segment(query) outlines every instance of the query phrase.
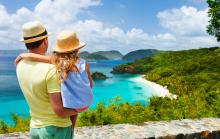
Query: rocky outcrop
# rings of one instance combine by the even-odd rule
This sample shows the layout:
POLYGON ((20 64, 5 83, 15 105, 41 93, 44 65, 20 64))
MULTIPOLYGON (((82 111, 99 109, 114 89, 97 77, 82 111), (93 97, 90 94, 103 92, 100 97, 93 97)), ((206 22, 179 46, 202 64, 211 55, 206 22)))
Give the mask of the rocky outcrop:
POLYGON ((136 73, 135 68, 134 66, 130 65, 120 65, 113 67, 111 73, 116 74, 124 74, 128 73, 131 74, 135 74, 136 73))
MULTIPOLYGON (((220 139, 220 118, 205 118, 201 119, 197 119, 193 120, 189 119, 180 120, 164 121, 150 122, 146 122, 142 124, 134 125, 136 124, 123 124, 111 125, 99 126, 83 127, 79 127, 75 128, 74 139, 220 139)), ((25 133, 14 133, 10 134, 0 135, 0 139, 23 139, 28 138, 28 134, 27 132, 25 133)))
POLYGON ((95 72, 91 75, 93 80, 104 80, 108 78, 106 75, 100 72, 95 72))

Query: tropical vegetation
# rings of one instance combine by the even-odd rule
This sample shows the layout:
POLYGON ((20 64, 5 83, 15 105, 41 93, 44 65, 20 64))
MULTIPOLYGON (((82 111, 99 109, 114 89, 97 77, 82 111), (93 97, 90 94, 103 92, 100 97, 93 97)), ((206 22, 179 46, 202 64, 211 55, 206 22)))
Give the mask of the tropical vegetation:
POLYGON ((80 116, 79 123, 80 126, 85 125, 100 125, 120 123, 141 123, 146 121, 180 119, 191 118, 214 117, 220 117, 220 48, 216 47, 211 48, 205 48, 189 50, 168 52, 160 53, 153 56, 137 60, 131 63, 121 65, 114 68, 113 67, 114 73, 131 73, 138 74, 136 73, 144 74, 146 79, 153 81, 164 86, 167 86, 170 92, 177 95, 177 99, 172 100, 168 98, 154 97, 150 98, 149 106, 144 106, 140 104, 118 103, 114 103, 108 106, 101 104, 97 105, 96 109, 85 112, 80 116))
POLYGON ((207 27, 207 32, 211 35, 216 37, 217 41, 220 41, 220 0, 207 0, 207 2, 209 6, 208 14, 209 18, 210 18, 209 23, 207 27))

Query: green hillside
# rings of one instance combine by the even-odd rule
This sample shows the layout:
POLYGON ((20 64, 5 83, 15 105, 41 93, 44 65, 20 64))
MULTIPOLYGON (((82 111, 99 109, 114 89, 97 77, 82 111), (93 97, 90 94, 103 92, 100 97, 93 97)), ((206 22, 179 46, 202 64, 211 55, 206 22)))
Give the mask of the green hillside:
POLYGON ((153 98, 150 104, 149 108, 152 107, 154 112, 160 115, 158 118, 156 115, 156 119, 160 120, 165 119, 191 118, 195 118, 213 116, 220 116, 220 52, 220 48, 216 47, 211 48, 206 48, 189 50, 168 52, 157 54, 149 58, 140 59, 134 62, 118 66, 113 68, 113 73, 135 73, 145 74, 145 78, 151 81, 153 81, 164 86, 167 86, 171 93, 179 95, 177 100, 170 100, 166 98, 153 98))
POLYGON ((115 60, 122 59, 122 55, 123 56, 119 51, 113 50, 111 51, 100 51, 92 53, 86 52, 88 51, 84 51, 79 53, 79 57, 89 60, 115 60))
POLYGON ((161 52, 163 52, 155 49, 142 49, 138 50, 132 51, 128 53, 124 56, 123 57, 124 60, 134 61, 141 58, 148 57, 149 57, 157 53, 161 52))
POLYGON ((123 56, 119 51, 113 50, 109 51, 99 51, 92 54, 94 54, 103 56, 107 58, 107 59, 111 59, 115 60, 122 59, 123 56))
POLYGON ((86 59, 91 60, 107 60, 109 59, 101 55, 95 54, 91 54, 87 56, 86 59))
MULTIPOLYGON (((207 117, 220 117, 220 48, 214 47, 216 48, 206 48, 190 50, 167 52, 157 54, 148 58, 140 59, 134 62, 118 66, 113 68, 113 73, 135 73, 145 74, 145 78, 165 86, 166 85, 170 91, 172 93, 177 95, 177 99, 164 98, 160 97, 151 97, 147 106, 144 106, 139 103, 135 104, 113 102, 110 106, 105 106, 102 104, 97 105, 96 109, 85 112, 80 115, 79 122, 79 126, 88 125, 101 125, 121 123, 142 123, 148 121, 167 120, 182 119, 191 118, 189 119, 207 117)), ((116 98, 117 101, 120 98, 116 98)))

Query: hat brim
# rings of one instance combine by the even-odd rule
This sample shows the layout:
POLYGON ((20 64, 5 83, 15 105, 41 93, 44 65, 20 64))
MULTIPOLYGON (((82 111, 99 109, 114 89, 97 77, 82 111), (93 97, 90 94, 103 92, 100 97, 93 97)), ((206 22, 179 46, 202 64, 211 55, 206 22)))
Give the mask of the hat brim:
POLYGON ((82 48, 87 44, 84 42, 80 41, 78 46, 70 49, 60 49, 57 44, 55 44, 54 49, 53 51, 59 53, 66 53, 77 50, 82 48))
POLYGON ((26 43, 30 43, 38 41, 43 39, 46 38, 51 35, 51 32, 48 32, 47 35, 42 36, 33 38, 32 39, 28 39, 26 40, 22 39, 19 41, 26 43))

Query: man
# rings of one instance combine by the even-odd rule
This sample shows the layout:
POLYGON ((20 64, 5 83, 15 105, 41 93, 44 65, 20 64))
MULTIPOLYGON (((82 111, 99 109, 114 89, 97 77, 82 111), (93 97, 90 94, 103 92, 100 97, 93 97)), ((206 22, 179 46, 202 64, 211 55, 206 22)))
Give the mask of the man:
MULTIPOLYGON (((72 139, 72 128, 70 118, 71 115, 75 115, 77 114, 76 110, 63 108, 60 92, 60 85, 56 75, 56 71, 54 65, 39 62, 31 61, 27 59, 23 59, 18 63, 16 71, 19 84, 22 91, 29 106, 31 119, 30 124, 30 135, 31 139, 72 139)), ((48 34, 44 26, 40 22, 36 21, 32 22, 28 22, 22 26, 23 37, 22 41, 24 42, 26 47, 30 53, 34 53, 38 54, 45 55, 48 47, 48 34)))

